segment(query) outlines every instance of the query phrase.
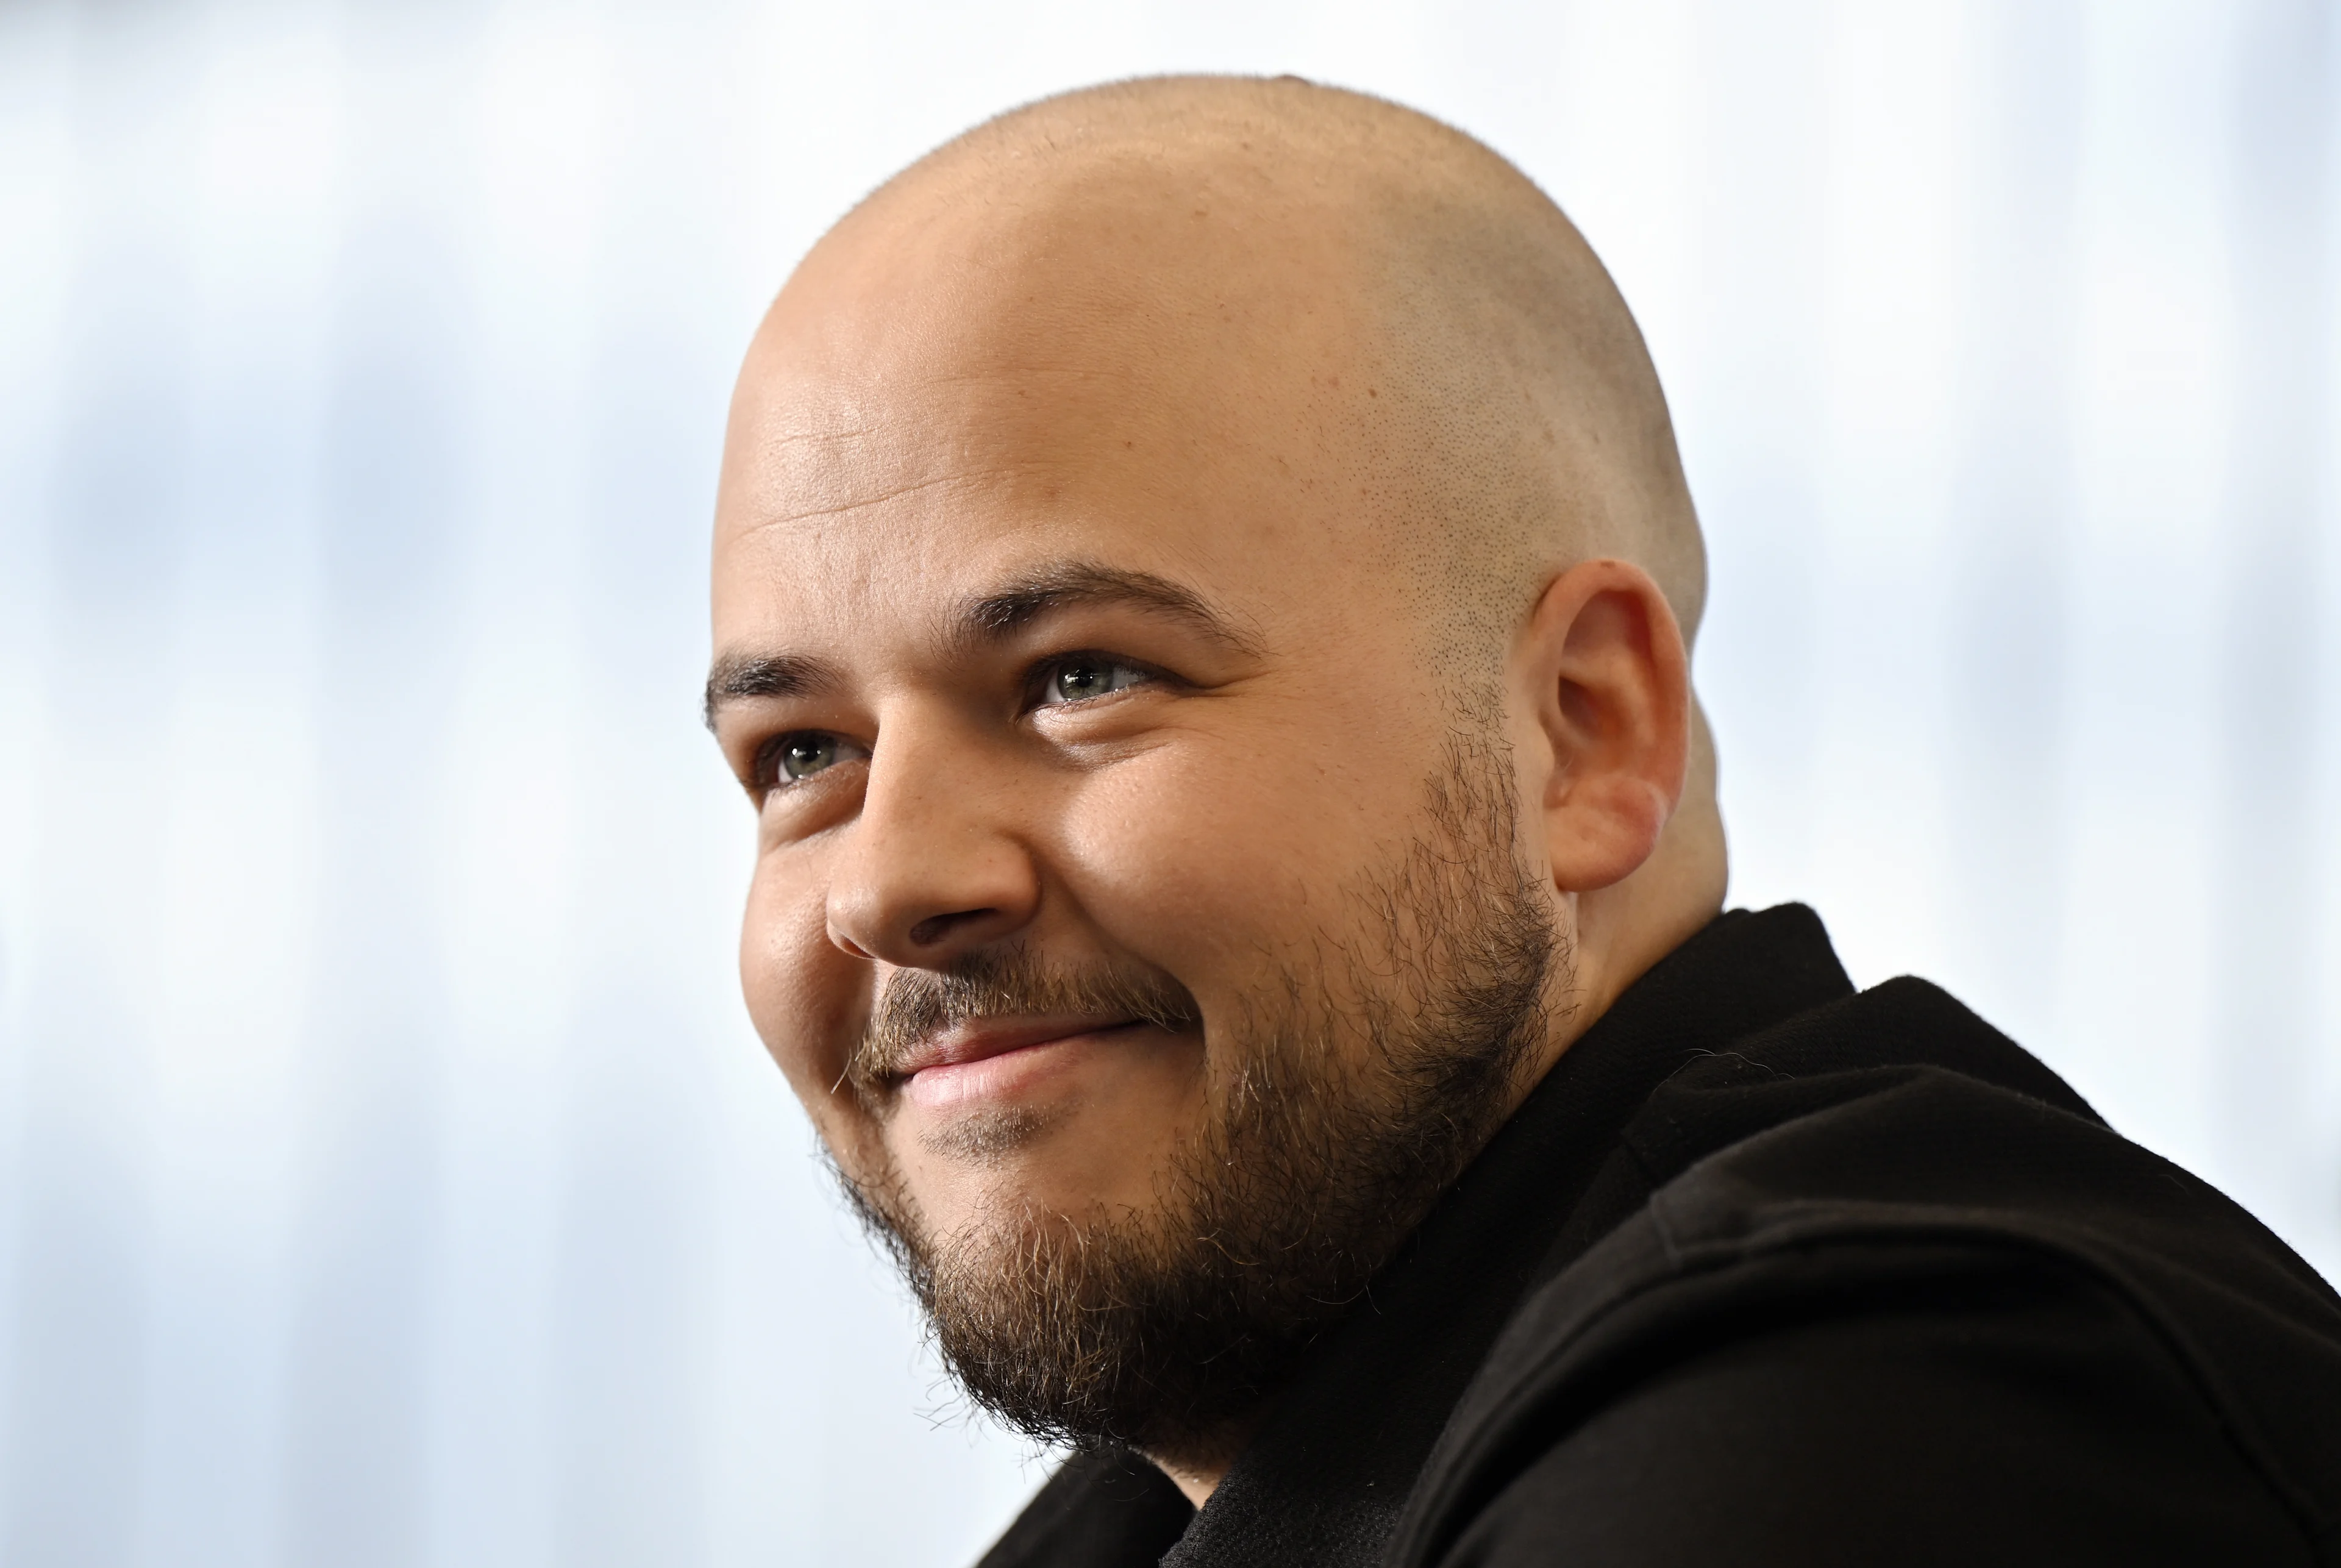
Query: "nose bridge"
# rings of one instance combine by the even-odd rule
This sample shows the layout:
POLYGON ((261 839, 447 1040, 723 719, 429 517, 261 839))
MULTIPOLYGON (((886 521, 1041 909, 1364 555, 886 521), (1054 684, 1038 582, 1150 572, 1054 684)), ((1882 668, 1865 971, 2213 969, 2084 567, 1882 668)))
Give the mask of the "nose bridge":
POLYGON ((860 812, 845 830, 842 855, 834 864, 828 892, 831 940, 849 952, 905 967, 932 968, 1011 934, 1029 922, 1037 907, 1039 878, 1026 844, 1009 817, 1013 795, 1001 775, 999 747, 963 716, 922 704, 881 716, 860 812))

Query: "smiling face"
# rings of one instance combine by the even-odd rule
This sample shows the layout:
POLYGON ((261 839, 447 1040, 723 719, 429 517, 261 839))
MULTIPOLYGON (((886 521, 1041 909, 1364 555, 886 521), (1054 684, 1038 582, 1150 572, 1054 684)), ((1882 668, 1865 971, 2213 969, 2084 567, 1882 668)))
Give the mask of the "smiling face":
MULTIPOLYGON (((1179 192, 1175 256, 1159 231, 1164 194, 1121 178, 1002 225, 890 214, 833 238, 792 280, 752 352, 734 413, 715 559, 715 727, 761 818, 742 963, 752 1014, 849 1180, 929 1272, 990 1253, 1057 1220, 1148 1249, 1193 1223, 1210 1161, 1262 1182, 1262 1129, 1240 1132, 1247 1093, 1273 1088, 1285 1143, 1330 1100, 1383 1124, 1420 1104, 1472 1134, 1509 1105, 1512 1059, 1543 1039, 1539 1007, 1552 932, 1517 857, 1498 697, 1431 672, 1419 590, 1392 566, 1370 519, 1379 394, 1350 282, 1326 266, 1260 265, 1258 233, 1196 233, 1191 192, 1179 192), (1478 933, 1500 922, 1501 974, 1430 975, 1441 936, 1478 933), (1463 1109, 1421 1050, 1457 1056, 1487 1114, 1463 1109), (1475 885, 1442 885, 1459 854, 1475 885)), ((1400 1126, 1398 1154, 1349 1123, 1320 1184, 1381 1205, 1380 1226, 1408 1224, 1462 1156, 1400 1126), (1422 1169, 1404 1195, 1364 1164, 1422 1169)), ((1345 1277, 1380 1260, 1334 1236, 1345 1277)))
POLYGON ((759 332, 735 395, 717 524, 711 721, 759 817, 741 965, 751 1013, 865 1214, 898 1251, 961 1382, 986 1405, 1038 1435, 1132 1443, 1208 1483, 1300 1342, 1350 1299, 1585 1022, 1720 900, 1720 852, 1659 853, 1685 773, 1690 712, 1682 638, 1649 573, 1587 551, 1677 505, 1679 477, 1639 342, 1581 241, 1523 180, 1444 130, 1413 128, 1435 245, 1458 235, 1440 180, 1491 181, 1493 261, 1429 289, 1457 252, 1395 249, 1386 187, 1342 177, 1382 155, 1348 141, 1257 148, 1258 122, 1237 116, 1213 144, 1175 149, 1153 130, 1070 155, 916 172, 840 225, 803 263, 759 332), (1625 344, 1636 357, 1595 390, 1530 365, 1595 364, 1625 344), (1579 321, 1523 254, 1594 301, 1579 321))

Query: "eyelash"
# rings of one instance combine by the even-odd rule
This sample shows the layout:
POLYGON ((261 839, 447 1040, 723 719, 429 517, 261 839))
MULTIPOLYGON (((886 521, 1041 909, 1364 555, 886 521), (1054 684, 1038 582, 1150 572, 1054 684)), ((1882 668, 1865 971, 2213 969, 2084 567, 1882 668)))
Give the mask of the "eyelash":
MULTIPOLYGON (((1134 687, 1167 680, 1165 673, 1139 661, 1098 650, 1079 650, 1051 656, 1033 666, 1026 680, 1025 712, 1045 707, 1077 707, 1134 687), (1137 678, 1090 696, 1067 698, 1054 703, 1046 700, 1051 684, 1068 671, 1087 665, 1131 674, 1137 678)), ((798 779, 781 776, 788 752, 800 744, 829 744, 832 749, 849 748, 866 756, 862 747, 832 732, 802 728, 775 735, 760 749, 753 772, 759 788, 767 792, 784 789, 807 782, 852 757, 835 757, 812 774, 798 779)))

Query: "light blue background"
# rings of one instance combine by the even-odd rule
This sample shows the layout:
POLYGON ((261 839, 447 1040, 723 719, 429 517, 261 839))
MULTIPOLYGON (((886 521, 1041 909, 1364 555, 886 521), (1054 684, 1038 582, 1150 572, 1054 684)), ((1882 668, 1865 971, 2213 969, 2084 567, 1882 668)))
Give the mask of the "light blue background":
POLYGON ((893 167, 991 111, 1088 79, 1181 67, 1290 70, 1393 95, 1459 122, 1516 159, 1578 216, 1639 311, 1675 401, 1717 584, 1698 666, 1720 735, 1738 902, 1813 901, 1864 983, 1911 969, 1940 978, 2066 1073, 2123 1129, 2222 1183, 2332 1273, 2341 1260, 2341 574, 2336 9, 2296 0, 1817 4, 1623 0, 1569 4, 96 5, 0 5, 0 1562, 16 1565, 951 1563, 971 1557, 1041 1473, 1021 1448, 955 1413, 894 1287, 827 1195, 798 1114, 743 1022, 730 964, 751 824, 696 722, 705 534, 728 380, 762 305, 815 234, 893 167))

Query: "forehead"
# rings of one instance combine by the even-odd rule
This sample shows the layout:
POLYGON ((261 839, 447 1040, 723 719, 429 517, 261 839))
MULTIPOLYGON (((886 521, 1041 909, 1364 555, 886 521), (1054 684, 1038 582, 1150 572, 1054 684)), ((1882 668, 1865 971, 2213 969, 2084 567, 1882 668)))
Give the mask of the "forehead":
POLYGON ((961 594, 1034 561, 1079 555, 1182 580, 1197 575, 1271 599, 1354 593, 1372 555, 1358 526, 1374 501, 1379 359, 1342 225, 1266 215, 1222 173, 1143 168, 1104 172, 1011 202, 925 201, 851 220, 801 267, 758 336, 736 394, 718 511, 716 604, 720 637, 812 598, 864 611, 961 594))

